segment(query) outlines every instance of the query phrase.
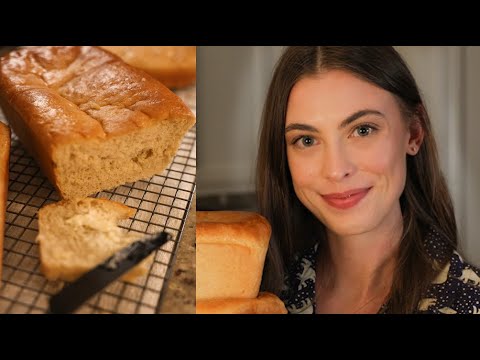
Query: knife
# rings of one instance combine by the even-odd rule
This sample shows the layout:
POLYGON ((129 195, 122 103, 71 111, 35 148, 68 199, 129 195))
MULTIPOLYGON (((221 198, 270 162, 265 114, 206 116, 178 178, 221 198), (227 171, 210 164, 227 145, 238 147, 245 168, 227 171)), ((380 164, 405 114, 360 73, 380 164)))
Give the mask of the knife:
POLYGON ((154 237, 140 240, 135 242, 120 250, 95 268, 83 275, 73 283, 67 285, 57 294, 50 298, 50 307, 49 312, 59 314, 70 313, 76 310, 79 306, 105 287, 139 263, 154 251, 171 239, 171 235, 165 232, 162 232, 154 237))

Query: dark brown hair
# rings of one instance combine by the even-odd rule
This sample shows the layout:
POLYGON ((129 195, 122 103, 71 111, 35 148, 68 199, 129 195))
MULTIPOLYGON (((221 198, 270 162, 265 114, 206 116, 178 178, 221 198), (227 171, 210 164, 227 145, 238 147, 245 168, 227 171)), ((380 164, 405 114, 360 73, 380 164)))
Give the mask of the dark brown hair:
POLYGON ((407 156, 407 180, 400 201, 404 221, 403 234, 397 254, 397 263, 389 298, 388 313, 411 313, 415 311, 417 304, 438 271, 457 247, 457 228, 452 203, 445 180, 439 166, 436 145, 429 118, 415 80, 401 57, 393 47, 288 47, 277 64, 268 92, 263 112, 257 162, 256 182, 259 210, 272 224, 272 236, 266 261, 261 289, 280 295, 287 266, 292 263, 295 255, 318 242, 321 257, 326 241, 325 226, 311 214, 300 202, 294 192, 286 155, 285 138, 285 122, 288 98, 292 88, 301 78, 334 69, 346 71, 393 94, 397 100, 407 122, 418 120, 424 131, 423 142, 416 156, 407 156), (425 246, 425 237, 433 228, 444 238, 446 251, 435 268, 425 246))

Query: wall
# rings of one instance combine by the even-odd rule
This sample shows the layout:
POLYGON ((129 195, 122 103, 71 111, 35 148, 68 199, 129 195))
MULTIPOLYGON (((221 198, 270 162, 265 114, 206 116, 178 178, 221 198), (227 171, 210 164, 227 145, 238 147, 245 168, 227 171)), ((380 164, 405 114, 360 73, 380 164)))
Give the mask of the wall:
POLYGON ((271 77, 273 66, 281 51, 281 47, 199 47, 197 51, 197 122, 198 140, 197 154, 199 159, 197 173, 198 196, 222 193, 242 193, 254 190, 253 182, 258 130, 266 90, 271 77))
POLYGON ((476 265, 480 265, 480 239, 478 238, 480 231, 480 138, 480 103, 479 99, 480 89, 480 47, 467 47, 465 50, 465 70, 464 74, 465 84, 465 162, 465 169, 458 174, 459 177, 464 177, 465 181, 464 187, 465 191, 464 229, 465 241, 465 247, 468 259, 476 265))
POLYGON ((480 145, 477 136, 480 132, 480 124, 478 120, 480 113, 480 47, 454 47, 436 46, 434 47, 397 47, 398 51, 402 54, 409 65, 425 98, 438 143, 441 165, 447 179, 450 191, 454 202, 456 215, 460 236, 460 248, 470 262, 480 266, 480 243, 476 237, 480 230, 480 145))

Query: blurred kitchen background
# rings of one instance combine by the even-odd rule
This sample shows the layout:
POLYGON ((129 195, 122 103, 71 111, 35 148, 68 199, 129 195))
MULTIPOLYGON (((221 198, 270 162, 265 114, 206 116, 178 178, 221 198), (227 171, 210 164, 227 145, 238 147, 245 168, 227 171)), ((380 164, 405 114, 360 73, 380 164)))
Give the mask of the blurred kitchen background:
MULTIPOLYGON (((197 130, 198 134, 197 155, 197 210, 256 210, 254 188, 254 175, 259 125, 265 96, 274 66, 284 47, 197 47, 197 130)), ((455 206, 461 241, 461 249, 469 261, 480 266, 480 241, 476 238, 480 231, 480 47, 416 46, 400 46, 396 48, 407 62, 423 94, 433 125, 438 144, 442 167, 447 179, 455 206)))

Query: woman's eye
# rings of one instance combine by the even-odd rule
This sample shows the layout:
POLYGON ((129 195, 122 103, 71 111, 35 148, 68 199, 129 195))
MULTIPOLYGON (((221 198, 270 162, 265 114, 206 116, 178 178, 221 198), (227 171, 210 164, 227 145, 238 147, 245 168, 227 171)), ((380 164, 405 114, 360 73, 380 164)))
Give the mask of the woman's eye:
POLYGON ((292 144, 299 148, 305 148, 313 146, 315 143, 315 139, 309 136, 300 136, 293 140, 292 144))
POLYGON ((364 125, 357 127, 354 131, 354 136, 365 137, 369 135, 374 131, 373 127, 365 125, 364 125))
POLYGON ((313 138, 307 136, 303 136, 300 140, 301 140, 302 145, 306 147, 312 146, 314 143, 314 139, 311 139, 313 138))

